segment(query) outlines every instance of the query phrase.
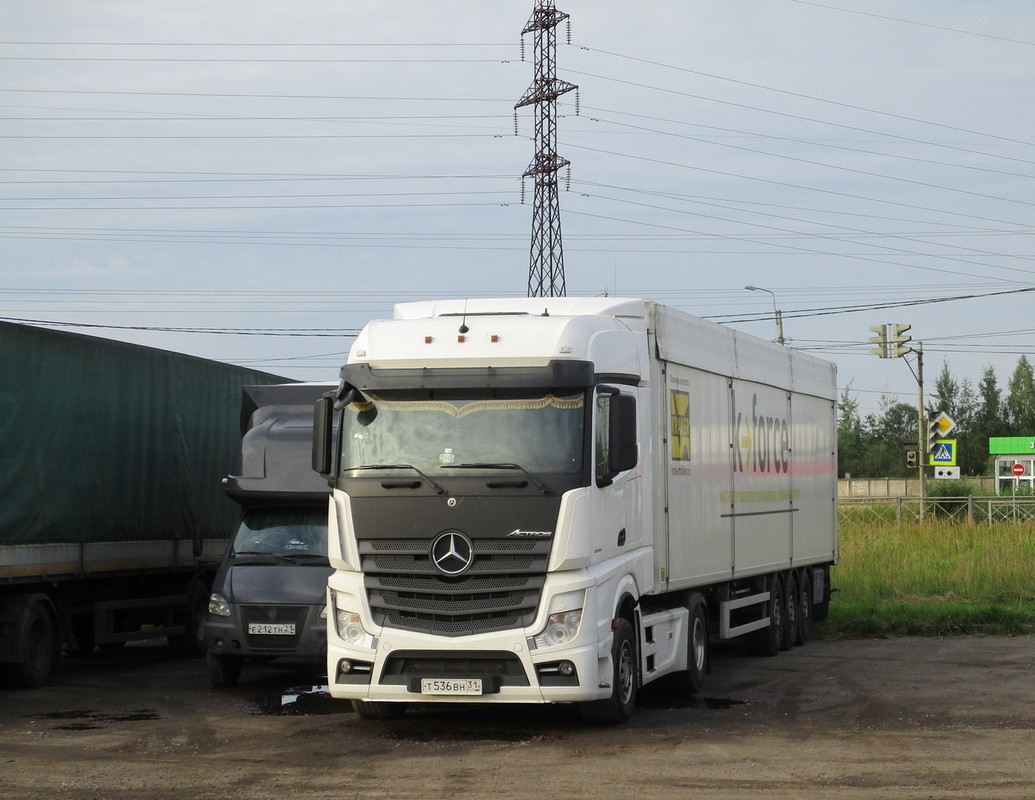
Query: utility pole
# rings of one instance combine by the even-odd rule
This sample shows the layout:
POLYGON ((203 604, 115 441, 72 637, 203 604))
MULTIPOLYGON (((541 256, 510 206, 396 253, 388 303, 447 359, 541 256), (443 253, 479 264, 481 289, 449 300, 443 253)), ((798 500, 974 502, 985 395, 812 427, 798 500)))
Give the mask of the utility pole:
POLYGON ((532 84, 515 106, 515 110, 527 106, 535 106, 535 156, 521 178, 535 178, 528 287, 528 297, 566 296, 563 260, 557 173, 571 163, 557 154, 557 99, 563 94, 578 88, 574 85, 556 78, 556 25, 570 18, 568 14, 556 10, 553 0, 540 0, 521 34, 534 33, 535 76, 532 84))
POLYGON ((917 356, 918 410, 918 436, 920 507, 920 520, 923 521, 926 493, 926 477, 925 462, 928 455, 929 448, 926 441, 928 428, 925 417, 923 371, 923 355, 922 342, 918 341, 913 349, 917 356))
MULTIPOLYGON (((928 440, 928 426, 925 419, 924 395, 923 360, 922 342, 917 341, 914 346, 909 345, 913 338, 908 333, 912 327, 908 324, 885 324, 876 326, 870 326, 870 330, 876 335, 869 338, 869 342, 874 345, 868 352, 881 358, 902 358, 911 352, 917 355, 917 368, 914 374, 918 387, 918 433, 916 463, 918 471, 920 498, 920 519, 923 520, 926 494, 926 461, 931 449, 928 440)), ((913 371, 912 365, 907 361, 907 366, 913 371)))

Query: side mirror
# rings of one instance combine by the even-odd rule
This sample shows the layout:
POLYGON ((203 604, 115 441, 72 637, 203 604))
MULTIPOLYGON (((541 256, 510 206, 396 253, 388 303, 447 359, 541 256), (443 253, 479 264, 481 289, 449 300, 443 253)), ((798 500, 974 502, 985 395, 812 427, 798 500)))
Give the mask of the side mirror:
POLYGON ((334 394, 329 394, 321 397, 314 406, 313 431, 312 468, 330 483, 335 474, 334 463, 333 423, 335 400, 334 394))
POLYGON ((611 401, 610 434, 611 446, 609 456, 609 465, 612 472, 616 473, 633 469, 638 463, 637 428, 636 421, 636 402, 634 397, 627 395, 615 395, 611 401))
POLYGON ((631 395, 622 395, 616 387, 601 386, 597 390, 597 418, 595 434, 596 464, 596 483, 598 487, 605 487, 611 484, 617 474, 634 468, 638 462, 636 411, 636 399, 631 395))

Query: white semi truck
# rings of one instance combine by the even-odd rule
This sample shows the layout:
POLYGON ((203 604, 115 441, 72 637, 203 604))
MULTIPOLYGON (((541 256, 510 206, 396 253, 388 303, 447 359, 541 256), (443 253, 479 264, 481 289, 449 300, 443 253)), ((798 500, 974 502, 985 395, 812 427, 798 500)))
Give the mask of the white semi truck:
POLYGON ((621 723, 631 716, 639 687, 666 676, 673 688, 697 691, 708 668, 709 642, 746 636, 759 654, 770 655, 807 639, 812 621, 825 615, 830 599, 830 567, 837 562, 835 366, 815 358, 648 301, 605 297, 464 300, 399 304, 393 319, 371 321, 355 340, 337 392, 317 402, 313 466, 332 483, 329 518, 328 680, 331 696, 350 699, 364 718, 396 717, 411 703, 579 703, 588 722, 621 723))

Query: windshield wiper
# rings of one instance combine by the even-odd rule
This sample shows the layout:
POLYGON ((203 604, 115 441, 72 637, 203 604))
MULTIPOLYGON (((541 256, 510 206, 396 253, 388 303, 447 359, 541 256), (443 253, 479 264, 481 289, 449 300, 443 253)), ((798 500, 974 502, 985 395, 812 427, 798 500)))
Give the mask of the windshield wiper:
POLYGON ((273 553, 266 551, 239 551, 235 550, 233 553, 234 557, 262 557, 285 561, 293 563, 293 558, 289 556, 273 553))
POLYGON ((533 474, 517 463, 497 462, 476 462, 472 463, 450 464, 442 465, 442 469, 489 469, 516 470, 521 472, 533 483, 538 487, 543 494, 550 494, 550 489, 536 478, 533 474))
POLYGON ((276 553, 257 551, 233 551, 234 558, 240 557, 255 558, 260 557, 293 564, 297 564, 302 561, 309 561, 318 560, 324 562, 328 560, 328 556, 315 553, 304 553, 302 552, 290 554, 276 553))
POLYGON ((365 465, 348 468, 354 470, 377 470, 408 469, 414 471, 424 480, 435 489, 438 494, 447 494, 444 489, 421 470, 413 465, 407 464, 377 464, 375 465, 365 465))

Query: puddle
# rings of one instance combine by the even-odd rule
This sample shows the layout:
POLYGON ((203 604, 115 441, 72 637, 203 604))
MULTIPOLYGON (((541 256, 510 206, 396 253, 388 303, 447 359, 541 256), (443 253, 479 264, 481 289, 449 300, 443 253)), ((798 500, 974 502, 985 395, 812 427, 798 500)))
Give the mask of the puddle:
POLYGON ((677 696, 649 696, 641 695, 638 701, 639 705, 647 708, 672 710, 677 709, 684 709, 718 711, 725 710, 736 707, 746 705, 748 701, 723 698, 702 697, 697 695, 677 696))
POLYGON ((125 712, 105 712, 87 709, 53 712, 25 716, 35 720, 66 721, 66 724, 54 726, 56 730, 89 730, 102 729, 105 725, 114 723, 147 721, 161 719, 160 715, 152 709, 136 709, 125 712))
POLYGON ((380 733, 383 738, 396 741, 429 744, 439 744, 449 742, 486 742, 519 743, 538 741, 556 741, 559 737, 543 730, 534 731, 530 730, 498 728, 457 728, 455 721, 440 725, 428 724, 426 720, 422 720, 423 727, 419 730, 415 727, 402 727, 380 733))
POLYGON ((327 685, 316 685, 307 687, 296 687, 287 689, 282 692, 272 694, 258 701, 257 706, 258 714, 269 716, 321 715, 352 713, 351 702, 330 698, 327 685))

